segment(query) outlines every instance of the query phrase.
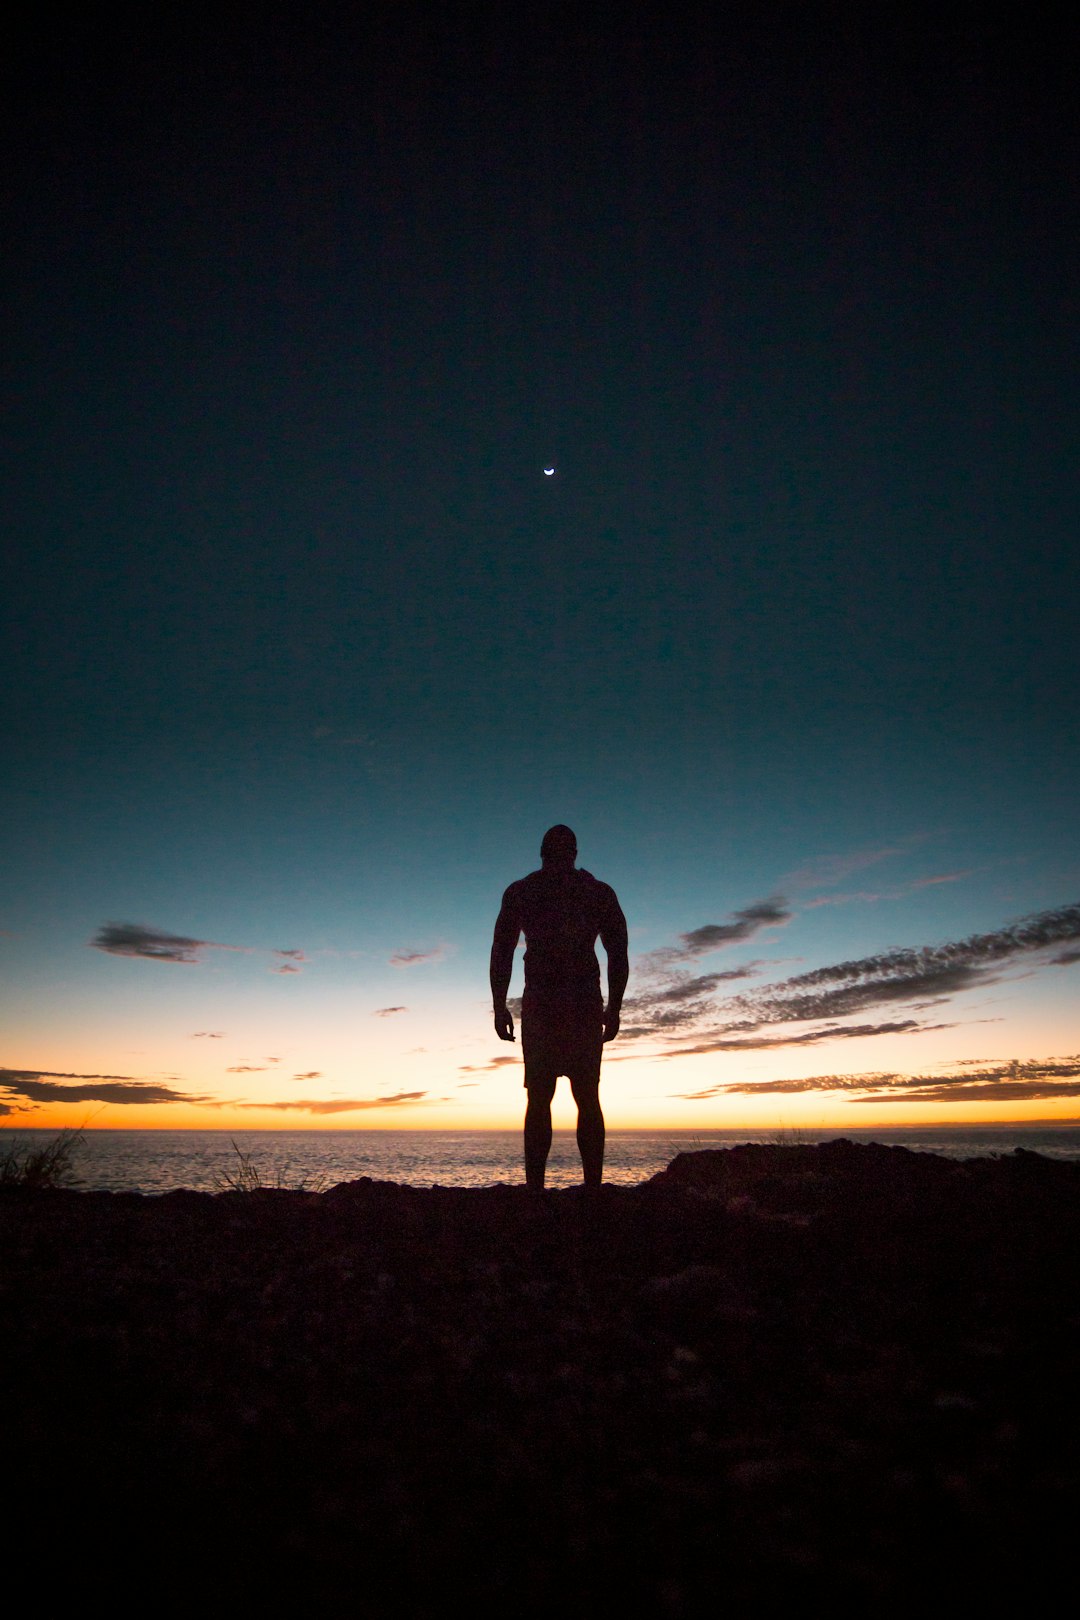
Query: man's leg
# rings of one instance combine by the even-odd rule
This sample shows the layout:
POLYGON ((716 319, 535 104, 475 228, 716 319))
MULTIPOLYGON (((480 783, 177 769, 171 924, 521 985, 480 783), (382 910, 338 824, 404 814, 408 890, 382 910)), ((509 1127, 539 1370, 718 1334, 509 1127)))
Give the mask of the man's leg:
POLYGON ((582 1162, 584 1183, 587 1189, 593 1190, 600 1187, 602 1180, 605 1140, 605 1125, 599 1098, 599 1073, 594 1076, 571 1077, 572 1092, 578 1108, 577 1142, 582 1162))
POLYGON ((551 1102, 555 1092, 557 1077, 545 1075, 541 1078, 528 1073, 526 1082, 528 1097, 524 1128, 524 1152, 527 1187, 532 1191, 541 1192, 544 1188, 546 1164, 552 1140, 551 1102))

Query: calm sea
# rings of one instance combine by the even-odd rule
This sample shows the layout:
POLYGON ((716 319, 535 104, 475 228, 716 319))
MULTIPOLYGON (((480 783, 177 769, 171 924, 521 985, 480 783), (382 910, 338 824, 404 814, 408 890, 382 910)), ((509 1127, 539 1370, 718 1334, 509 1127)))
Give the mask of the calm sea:
MULTIPOLYGON (((73 1185, 86 1189, 133 1190, 156 1194, 179 1188, 219 1191, 247 1167, 261 1185, 321 1189, 364 1176, 418 1186, 440 1185, 470 1187, 523 1181, 519 1131, 476 1132, 343 1130, 246 1132, 94 1129, 82 1133, 73 1158, 73 1185)), ((964 1158, 1007 1153, 1020 1146, 1055 1158, 1080 1159, 1080 1128, 987 1126, 813 1131, 609 1131, 604 1179, 624 1185, 643 1181, 666 1166, 678 1152, 748 1142, 810 1143, 845 1136, 964 1158)), ((580 1167, 573 1132, 555 1132, 547 1182, 552 1187, 572 1186, 580 1180, 580 1167)), ((0 1130, 0 1154, 50 1141, 55 1132, 9 1128, 0 1130)))

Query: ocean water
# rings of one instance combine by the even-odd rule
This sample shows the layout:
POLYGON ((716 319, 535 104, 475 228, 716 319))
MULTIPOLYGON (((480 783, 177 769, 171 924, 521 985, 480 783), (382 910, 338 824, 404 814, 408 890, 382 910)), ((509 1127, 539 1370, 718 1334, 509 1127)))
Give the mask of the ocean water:
MULTIPOLYGON (((73 1159, 72 1185, 84 1189, 131 1190, 155 1195, 179 1188, 219 1192, 247 1165, 261 1185, 319 1190, 364 1176, 416 1186, 476 1187, 523 1182, 520 1132, 381 1131, 371 1130, 226 1132, 214 1131, 96 1129, 81 1133, 73 1159)), ((1080 1160, 1080 1127, 981 1126, 810 1131, 608 1131, 604 1179, 622 1186, 641 1182, 665 1167, 678 1152, 755 1142, 804 1143, 832 1140, 841 1135, 857 1141, 874 1141, 963 1158, 1009 1153, 1019 1146, 1058 1159, 1080 1160)), ((580 1164, 573 1132, 555 1132, 548 1170, 548 1186, 558 1188, 580 1182, 580 1164)), ((5 1128, 0 1131, 0 1155, 42 1145, 55 1137, 52 1131, 5 1128)))

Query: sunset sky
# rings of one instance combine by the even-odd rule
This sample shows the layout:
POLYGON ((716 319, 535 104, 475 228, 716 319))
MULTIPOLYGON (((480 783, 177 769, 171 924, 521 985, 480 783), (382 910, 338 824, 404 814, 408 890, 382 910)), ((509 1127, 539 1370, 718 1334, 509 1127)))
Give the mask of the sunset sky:
POLYGON ((491 1029, 486 956, 503 887, 538 864, 541 834, 556 820, 577 830, 581 864, 616 888, 630 924, 631 976, 622 1035, 607 1051, 602 1095, 610 1126, 664 1128, 1080 1118, 1080 946, 1076 176, 1080 162, 1069 51, 1050 23, 1021 43, 984 7, 749 6, 316 7, 159 16, 43 8, 6 87, 6 531, 16 555, 4 589, 0 1116, 5 1125, 469 1128, 519 1123, 521 1063, 491 1029))

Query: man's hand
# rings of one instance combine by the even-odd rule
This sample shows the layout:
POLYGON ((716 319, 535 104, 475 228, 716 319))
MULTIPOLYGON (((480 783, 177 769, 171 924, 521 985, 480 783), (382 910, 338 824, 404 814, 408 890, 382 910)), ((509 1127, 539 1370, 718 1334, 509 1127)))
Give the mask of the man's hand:
POLYGON ((507 1006, 503 1004, 495 1006, 494 1013, 494 1025, 496 1033, 501 1040, 512 1042, 515 1038, 513 1018, 507 1006))
POLYGON ((603 1020, 604 1035, 603 1039, 605 1043, 612 1041, 619 1034, 620 1024, 620 1013, 618 1009, 605 1009, 603 1020))

